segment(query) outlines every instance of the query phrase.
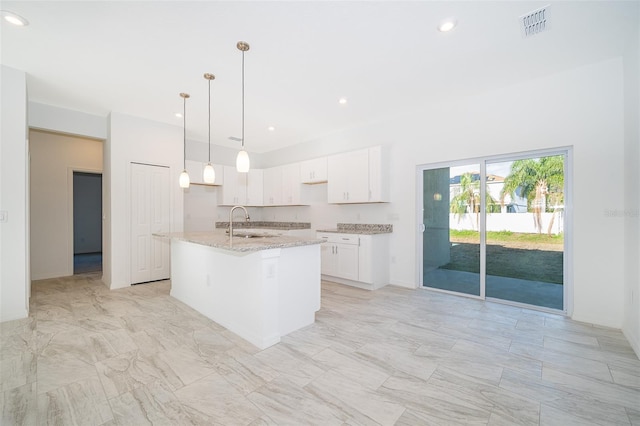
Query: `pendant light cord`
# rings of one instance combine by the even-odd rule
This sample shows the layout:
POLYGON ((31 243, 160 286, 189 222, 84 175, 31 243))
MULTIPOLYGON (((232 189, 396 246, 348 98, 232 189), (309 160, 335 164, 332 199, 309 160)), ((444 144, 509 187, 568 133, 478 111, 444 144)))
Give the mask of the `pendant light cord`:
POLYGON ((183 147, 183 169, 186 170, 186 97, 183 97, 183 142, 184 140, 183 147))
POLYGON ((245 112, 245 77, 244 64, 245 52, 243 49, 242 54, 242 148, 244 149, 244 132, 245 124, 244 126, 245 112))
POLYGON ((208 130, 208 161, 210 164, 211 160, 211 141, 210 143, 211 136, 210 138, 211 130, 211 79, 208 80, 209 86, 209 94, 208 113, 209 117, 208 130))

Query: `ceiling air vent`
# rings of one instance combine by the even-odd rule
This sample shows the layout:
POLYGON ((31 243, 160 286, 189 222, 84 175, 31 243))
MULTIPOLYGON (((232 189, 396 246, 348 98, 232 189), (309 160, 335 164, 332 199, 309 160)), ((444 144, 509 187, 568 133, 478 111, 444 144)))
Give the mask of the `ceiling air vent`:
POLYGON ((547 30, 549 29, 549 13, 550 7, 548 4, 547 6, 540 8, 520 17, 521 27, 521 32, 524 39, 547 30))

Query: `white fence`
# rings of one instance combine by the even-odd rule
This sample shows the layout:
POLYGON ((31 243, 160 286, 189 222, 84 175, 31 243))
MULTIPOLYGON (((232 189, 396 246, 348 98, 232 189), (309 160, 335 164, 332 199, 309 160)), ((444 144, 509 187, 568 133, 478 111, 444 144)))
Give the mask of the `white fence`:
MULTIPOLYGON (((486 227, 487 231, 509 231, 519 233, 539 233, 535 225, 533 213, 487 213, 486 227)), ((457 230, 478 230, 480 218, 479 214, 463 214, 461 215, 450 213, 450 228, 457 230)), ((556 235, 563 232, 564 224, 564 211, 557 211, 555 215, 550 233, 556 235)), ((553 213, 542 213, 542 233, 549 233, 549 225, 552 219, 553 213)))

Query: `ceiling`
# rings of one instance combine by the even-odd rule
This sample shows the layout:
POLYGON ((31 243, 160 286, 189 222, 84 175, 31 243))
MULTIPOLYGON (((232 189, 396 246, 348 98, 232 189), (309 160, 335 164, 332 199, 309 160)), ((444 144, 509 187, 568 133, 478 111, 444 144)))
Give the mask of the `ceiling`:
POLYGON ((22 28, 1 22, 1 64, 26 71, 29 100, 104 116, 113 111, 182 126, 182 119, 175 116, 183 107, 180 91, 191 95, 186 104, 187 138, 207 142, 207 112, 208 82, 202 77, 206 71, 217 76, 212 83, 212 144, 238 148, 240 143, 228 139, 241 136, 241 53, 235 46, 240 39, 252 45, 245 57, 246 124, 245 143, 249 152, 265 152, 304 142, 438 102, 491 89, 621 55, 629 36, 638 32, 637 3, 630 1, 552 2, 549 10, 550 30, 526 39, 522 38, 518 17, 549 3, 522 1, 442 1, 311 2, 117 1, 2 1, 0 7, 25 17, 31 24, 22 28), (435 28, 446 17, 456 17, 458 25, 452 32, 442 33, 435 28), (345 106, 338 103, 340 96, 349 99, 345 106))

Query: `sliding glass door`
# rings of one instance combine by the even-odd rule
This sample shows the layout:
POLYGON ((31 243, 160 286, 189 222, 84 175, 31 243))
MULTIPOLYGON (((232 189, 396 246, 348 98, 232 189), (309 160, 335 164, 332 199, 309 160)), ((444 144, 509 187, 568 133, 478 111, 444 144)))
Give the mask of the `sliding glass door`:
POLYGON ((565 176, 567 150, 509 157, 485 158, 474 161, 421 167, 419 184, 422 198, 421 253, 422 259, 421 282, 424 287, 482 298, 490 298, 555 310, 565 310, 565 270, 566 184, 565 176))
POLYGON ((479 163, 423 170, 423 286, 476 296, 481 296, 480 273, 480 237, 479 233, 480 209, 478 188, 480 172, 479 163), (462 232, 457 231, 464 228, 462 232))

